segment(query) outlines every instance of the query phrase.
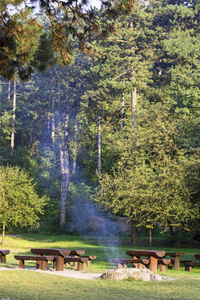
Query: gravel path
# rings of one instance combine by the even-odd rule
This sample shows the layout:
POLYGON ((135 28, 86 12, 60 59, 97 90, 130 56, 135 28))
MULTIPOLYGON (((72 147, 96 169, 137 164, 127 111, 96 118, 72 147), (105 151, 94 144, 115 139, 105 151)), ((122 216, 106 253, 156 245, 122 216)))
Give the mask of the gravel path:
MULTIPOLYGON (((56 271, 52 269, 49 269, 46 271, 41 270, 32 268, 26 268, 25 271, 29 270, 32 271, 47 274, 61 276, 73 278, 78 279, 90 280, 99 279, 102 274, 103 273, 94 273, 84 272, 73 270, 69 270, 65 269, 62 271, 56 271)), ((3 267, 5 268, 0 268, 0 271, 6 270, 8 271, 13 270, 24 271, 24 269, 14 268, 9 268, 3 267)))

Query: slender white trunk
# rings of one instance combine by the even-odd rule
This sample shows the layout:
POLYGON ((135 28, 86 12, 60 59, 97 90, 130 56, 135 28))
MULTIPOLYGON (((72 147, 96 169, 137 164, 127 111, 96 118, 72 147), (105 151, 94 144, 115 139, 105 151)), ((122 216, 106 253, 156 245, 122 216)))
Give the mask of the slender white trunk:
POLYGON ((132 115, 133 125, 133 129, 137 129, 137 97, 136 88, 134 88, 131 92, 131 105, 132 115))
MULTIPOLYGON (((124 111, 125 99, 125 95, 126 94, 122 93, 122 103, 121 118, 120 126, 120 130, 121 132, 123 128, 124 116, 124 111)), ((123 67, 123 72, 125 72, 125 67, 123 67)), ((125 83, 125 80, 122 81, 125 83)))
POLYGON ((11 95, 11 84, 9 80, 8 85, 8 100, 10 103, 11 95))
MULTIPOLYGON (((60 155, 61 177, 61 183, 60 202, 60 228, 63 230, 66 224, 67 202, 67 198, 68 190, 70 182, 70 178, 69 159, 68 136, 69 118, 69 111, 68 111, 62 114, 62 122, 61 119, 61 115, 58 116, 58 131, 59 149, 60 155)), ((59 84, 59 93, 58 104, 60 104, 60 81, 59 84)))
POLYGON ((75 174, 76 170, 76 166, 77 150, 77 134, 78 128, 77 119, 75 120, 74 133, 74 148, 73 163, 73 168, 72 173, 75 174))
POLYGON ((97 125, 98 129, 96 130, 98 130, 97 135, 97 170, 99 177, 101 174, 101 123, 100 116, 98 116, 97 121, 97 125))
POLYGON ((55 107, 55 100, 53 95, 52 104, 52 120, 51 133, 51 137, 53 145, 54 147, 55 139, 55 115, 54 111, 55 107))
POLYGON ((13 152, 14 148, 15 131, 15 124, 16 114, 15 116, 16 108, 16 81, 14 81, 14 85, 13 98, 13 108, 12 123, 11 141, 11 152, 13 152))
POLYGON ((63 229, 66 224, 67 201, 67 197, 70 180, 69 160, 68 141, 68 129, 69 117, 66 113, 64 124, 62 124, 59 120, 58 129, 59 144, 60 154, 61 176, 61 185, 60 204, 61 208, 60 215, 60 228, 63 229))
POLYGON ((122 131, 123 127, 124 115, 124 111, 125 99, 125 95, 126 94, 122 93, 122 103, 121 118, 120 127, 120 131, 122 131))

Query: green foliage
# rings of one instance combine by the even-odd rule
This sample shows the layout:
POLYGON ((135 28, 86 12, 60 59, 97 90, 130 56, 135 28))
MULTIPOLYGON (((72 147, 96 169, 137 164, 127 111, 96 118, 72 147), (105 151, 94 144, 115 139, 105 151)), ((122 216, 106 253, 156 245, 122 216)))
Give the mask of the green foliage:
POLYGON ((43 212, 44 207, 46 203, 47 199, 46 197, 39 197, 36 191, 36 186, 26 173, 22 170, 16 167, 4 167, 0 166, 0 201, 1 205, 0 214, 0 219, 1 223, 5 222, 6 226, 15 226, 24 227, 36 224, 38 221, 40 216, 43 212))
POLYGON ((169 115, 168 111, 161 107, 156 107, 142 111, 139 117, 137 132, 128 136, 121 137, 121 144, 124 145, 122 153, 111 174, 103 174, 100 179, 100 185, 97 195, 97 202, 114 213, 130 217, 139 225, 159 224, 166 228, 170 225, 190 228, 197 226, 200 220, 198 191, 200 163, 199 156, 192 155, 188 156, 187 153, 178 142, 178 121, 169 115))

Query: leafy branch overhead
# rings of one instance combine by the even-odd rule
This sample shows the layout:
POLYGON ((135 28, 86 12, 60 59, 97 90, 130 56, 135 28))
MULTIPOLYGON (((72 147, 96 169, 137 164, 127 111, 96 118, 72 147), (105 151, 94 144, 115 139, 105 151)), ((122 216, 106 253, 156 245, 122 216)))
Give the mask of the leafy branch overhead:
POLYGON ((61 1, 39 1, 40 13, 35 13, 34 9, 38 4, 37 0, 29 1, 29 5, 25 0, 10 0, 8 1, 2 0, 0 10, 0 19, 1 23, 0 30, 0 75, 10 80, 14 78, 17 73, 22 80, 28 80, 33 73, 34 67, 40 70, 44 70, 48 65, 59 61, 62 65, 67 65, 72 61, 74 43, 78 41, 79 51, 88 51, 86 45, 87 39, 94 35, 98 35, 102 37, 108 36, 109 32, 113 32, 115 18, 120 14, 126 12, 131 12, 133 9, 134 1, 102 1, 102 11, 104 18, 103 27, 100 25, 98 12, 94 9, 89 9, 88 2, 84 0, 80 1, 75 0, 61 1), (48 17, 48 21, 43 27, 38 20, 40 14, 44 14, 48 17))

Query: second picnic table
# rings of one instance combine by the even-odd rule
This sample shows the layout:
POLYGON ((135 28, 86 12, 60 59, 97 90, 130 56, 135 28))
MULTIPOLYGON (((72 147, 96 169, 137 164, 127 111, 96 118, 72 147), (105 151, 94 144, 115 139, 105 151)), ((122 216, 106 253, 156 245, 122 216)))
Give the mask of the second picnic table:
POLYGON ((63 271, 64 266, 64 262, 65 256, 70 256, 68 255, 77 256, 84 255, 85 253, 85 251, 83 250, 79 250, 61 249, 41 248, 32 248, 31 251, 33 254, 40 255, 46 255, 55 256, 56 258, 56 271, 63 271))
POLYGON ((146 257, 148 257, 150 261, 150 269, 152 272, 156 272, 158 267, 158 259, 159 259, 163 258, 166 254, 165 251, 159 250, 128 250, 126 253, 127 255, 132 256, 133 259, 139 258, 143 256, 146 257))

